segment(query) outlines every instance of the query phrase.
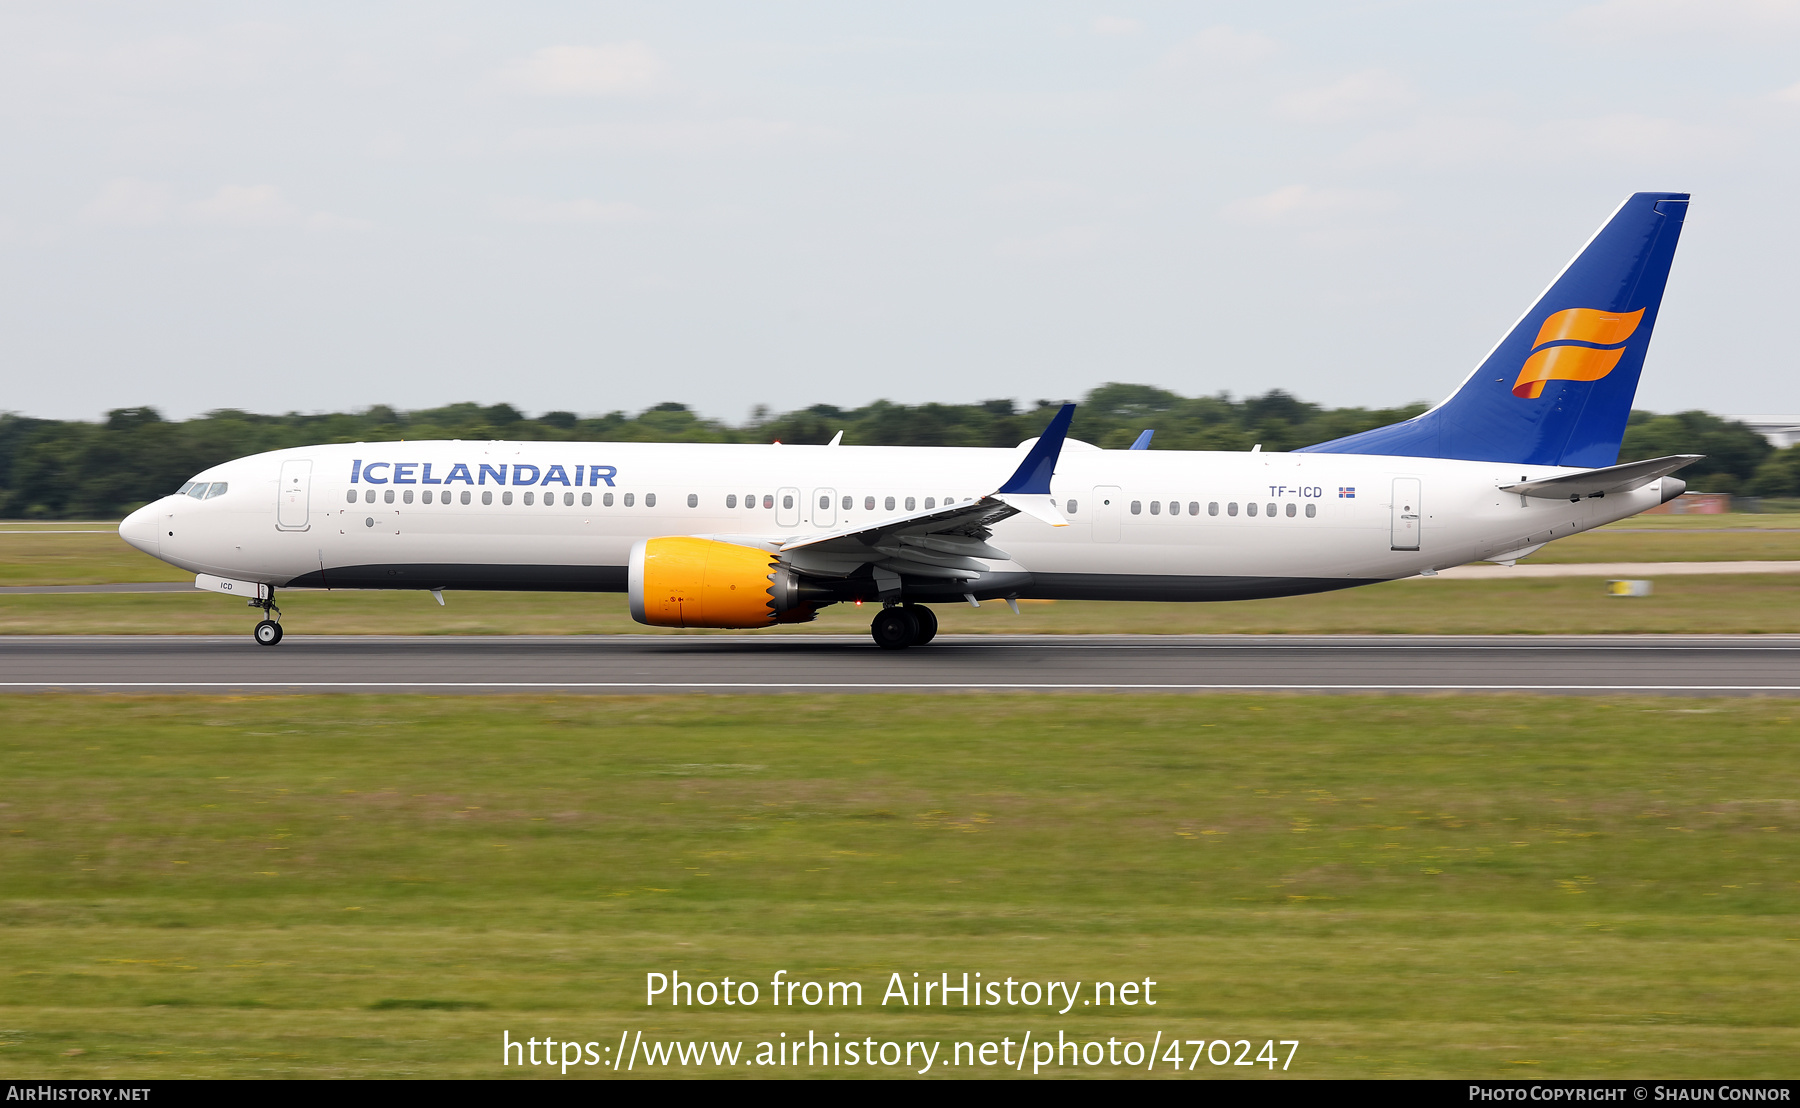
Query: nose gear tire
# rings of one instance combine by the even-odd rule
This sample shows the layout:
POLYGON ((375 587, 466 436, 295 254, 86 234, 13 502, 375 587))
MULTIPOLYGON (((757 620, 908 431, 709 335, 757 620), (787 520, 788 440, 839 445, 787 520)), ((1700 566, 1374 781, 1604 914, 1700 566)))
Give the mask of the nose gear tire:
POLYGON ((266 619, 259 622, 256 626, 253 633, 254 639, 259 645, 271 646, 278 644, 283 636, 280 624, 266 619))

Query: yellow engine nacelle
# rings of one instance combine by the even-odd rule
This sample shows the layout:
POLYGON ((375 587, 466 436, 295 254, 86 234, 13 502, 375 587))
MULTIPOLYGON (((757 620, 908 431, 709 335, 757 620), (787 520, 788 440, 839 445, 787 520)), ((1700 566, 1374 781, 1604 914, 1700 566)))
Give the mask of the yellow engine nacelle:
POLYGON ((638 542, 632 549, 629 565, 629 599, 632 618, 641 623, 656 626, 723 628, 757 628, 784 622, 810 621, 815 606, 800 601, 797 582, 775 554, 748 546, 692 537, 659 537, 638 542))

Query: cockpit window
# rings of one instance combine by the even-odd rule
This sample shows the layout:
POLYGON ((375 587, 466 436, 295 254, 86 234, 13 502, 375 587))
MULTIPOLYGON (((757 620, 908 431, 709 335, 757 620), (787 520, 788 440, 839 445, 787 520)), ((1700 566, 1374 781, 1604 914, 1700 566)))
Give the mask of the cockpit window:
POLYGON ((197 482, 190 481, 185 483, 180 487, 175 495, 186 495, 197 482))
POLYGON ((224 482, 213 482, 206 494, 207 499, 214 498, 224 494, 228 489, 228 483, 224 482))
POLYGON ((206 495, 207 491, 210 486, 208 482, 193 482, 187 491, 187 495, 195 499, 203 499, 206 495))

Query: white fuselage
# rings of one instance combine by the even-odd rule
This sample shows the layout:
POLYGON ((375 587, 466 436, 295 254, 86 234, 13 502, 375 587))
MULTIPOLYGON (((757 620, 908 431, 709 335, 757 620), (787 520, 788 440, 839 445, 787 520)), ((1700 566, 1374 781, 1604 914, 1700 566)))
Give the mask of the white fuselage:
MULTIPOLYGON (((137 511, 120 528, 132 545, 189 571, 278 586, 623 590, 630 550, 640 539, 695 534, 763 545, 904 515, 934 501, 980 497, 996 488, 1019 463, 1020 450, 770 445, 424 441, 319 446, 258 454, 210 468, 195 480, 229 486, 207 499, 172 494, 137 511)), ((996 525, 990 543, 1011 558, 993 563, 987 594, 1108 599, 1231 599, 1292 594, 1397 578, 1502 555, 1635 514, 1660 502, 1660 486, 1576 502, 1520 497, 1498 486, 1575 471, 1540 466, 1346 454, 1104 451, 1071 440, 1058 461, 1051 494, 1071 525, 1059 528, 1022 514, 996 525)))

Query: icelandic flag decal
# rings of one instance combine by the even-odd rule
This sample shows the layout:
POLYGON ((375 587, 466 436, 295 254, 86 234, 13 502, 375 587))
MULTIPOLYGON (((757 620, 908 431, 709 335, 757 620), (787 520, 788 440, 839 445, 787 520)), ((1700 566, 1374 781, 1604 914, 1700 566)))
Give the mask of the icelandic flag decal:
POLYGON ((1356 492, 1355 487, 1339 487, 1337 495, 1341 498, 1355 498, 1356 492))

